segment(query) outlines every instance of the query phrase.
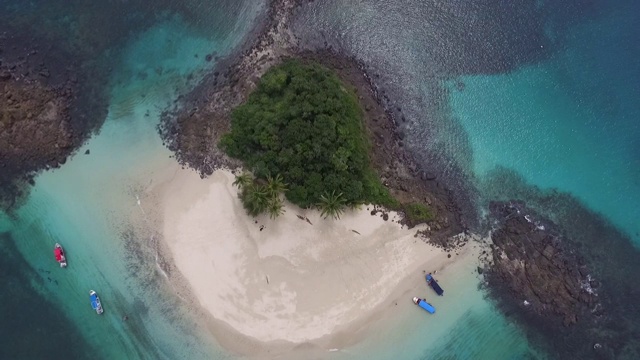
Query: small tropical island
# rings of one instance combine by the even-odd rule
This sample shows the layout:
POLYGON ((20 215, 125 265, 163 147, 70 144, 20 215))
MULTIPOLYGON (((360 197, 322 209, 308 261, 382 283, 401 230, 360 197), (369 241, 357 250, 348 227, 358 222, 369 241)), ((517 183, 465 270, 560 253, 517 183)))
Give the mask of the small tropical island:
POLYGON ((401 119, 387 109, 361 62, 329 50, 308 52, 299 50, 287 24, 297 2, 275 2, 259 38, 219 65, 218 69, 163 116, 159 129, 165 144, 179 162, 158 181, 148 199, 157 199, 167 262, 176 265, 169 277, 179 295, 207 311, 215 337, 226 349, 243 354, 287 354, 302 346, 323 352, 359 342, 380 318, 399 316, 415 306, 407 295, 426 286, 423 274, 437 271, 440 282, 461 285, 477 281, 466 269, 477 268, 479 246, 465 246, 463 214, 447 185, 418 165, 405 145, 397 122, 401 119))
POLYGON ((404 142, 404 136, 399 124, 404 118, 397 105, 390 111, 383 93, 379 92, 362 62, 329 49, 309 51, 300 49, 288 23, 299 2, 284 0, 271 3, 266 23, 258 26, 260 35, 223 61, 194 89, 163 114, 159 128, 163 141, 181 165, 196 170, 202 178, 210 176, 219 169, 242 169, 238 183, 247 210, 253 214, 270 213, 276 218, 280 212, 281 202, 268 185, 269 179, 278 182, 283 198, 303 209, 332 204, 328 217, 339 216, 346 209, 355 209, 365 204, 372 204, 371 213, 389 219, 388 210, 400 213, 399 222, 410 227, 425 223, 430 225, 420 231, 420 236, 439 246, 451 249, 457 244, 449 238, 466 230, 469 226, 457 194, 431 171, 418 163, 404 142))
MULTIPOLYGON (((458 248, 454 257, 450 252, 455 244, 447 237, 461 226, 440 195, 429 192, 417 169, 410 170, 411 163, 387 123, 388 116, 375 99, 357 65, 347 60, 341 67, 314 56, 287 57, 266 69, 250 92, 220 107, 221 112, 178 113, 177 123, 182 129, 166 140, 181 162, 199 170, 200 174, 177 167, 167 170, 166 181, 159 181, 151 197, 158 199, 167 255, 179 271, 169 276, 181 295, 196 302, 210 314, 216 339, 226 348, 243 354, 286 353, 303 344, 322 351, 357 342, 379 317, 414 306, 406 294, 424 286, 423 273, 438 271, 439 280, 452 283, 463 268, 476 268, 478 246, 458 248), (427 234, 435 239, 439 233, 449 246, 431 242, 427 234)), ((234 97, 243 92, 229 92, 227 87, 221 93, 234 97)), ((455 282, 475 280, 469 276, 455 282)))

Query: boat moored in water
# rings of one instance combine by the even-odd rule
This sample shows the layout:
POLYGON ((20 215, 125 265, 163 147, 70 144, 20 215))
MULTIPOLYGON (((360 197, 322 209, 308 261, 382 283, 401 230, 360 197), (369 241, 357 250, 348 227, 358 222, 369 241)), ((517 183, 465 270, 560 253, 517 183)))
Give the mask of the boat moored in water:
POLYGON ((93 309, 98 313, 96 314, 102 314, 103 310, 100 299, 97 294, 94 290, 91 290, 89 294, 90 295, 91 305, 93 309))
POLYGON ((61 265, 59 266, 63 268, 67 266, 67 263, 64 251, 62 247, 59 243, 56 243, 54 247, 54 254, 56 261, 61 265))
POLYGON ((425 310, 431 314, 434 314, 435 312, 435 308, 425 300, 417 297, 413 297, 413 302, 417 305, 425 310))
POLYGON ((444 292, 444 291, 430 273, 426 275, 426 280, 427 282, 439 296, 442 296, 444 292))

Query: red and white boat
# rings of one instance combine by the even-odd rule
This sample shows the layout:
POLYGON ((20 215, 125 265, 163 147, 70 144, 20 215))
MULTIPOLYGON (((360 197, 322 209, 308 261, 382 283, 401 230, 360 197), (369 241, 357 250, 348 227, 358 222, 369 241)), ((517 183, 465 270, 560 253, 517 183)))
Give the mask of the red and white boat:
POLYGON ((59 243, 56 243, 54 249, 54 253, 56 261, 60 264, 60 267, 64 267, 63 268, 67 266, 67 263, 63 248, 62 247, 59 243))

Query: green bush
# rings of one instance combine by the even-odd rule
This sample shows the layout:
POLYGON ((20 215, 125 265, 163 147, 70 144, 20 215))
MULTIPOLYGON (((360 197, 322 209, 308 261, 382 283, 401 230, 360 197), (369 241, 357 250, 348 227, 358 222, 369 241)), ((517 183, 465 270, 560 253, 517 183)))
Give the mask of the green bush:
POLYGON ((426 222, 433 220, 433 215, 428 207, 420 203, 410 203, 403 206, 405 213, 411 223, 416 224, 426 222))
POLYGON ((242 160, 258 179, 266 179, 269 174, 279 174, 288 188, 285 192, 286 199, 299 206, 305 208, 319 204, 324 194, 340 194, 346 206, 372 202, 388 206, 396 204, 386 188, 382 185, 371 167, 368 155, 369 147, 362 119, 362 114, 355 93, 344 86, 334 73, 317 64, 306 65, 294 60, 290 60, 266 73, 255 90, 245 103, 232 111, 231 132, 222 137, 220 146, 231 156, 242 160))

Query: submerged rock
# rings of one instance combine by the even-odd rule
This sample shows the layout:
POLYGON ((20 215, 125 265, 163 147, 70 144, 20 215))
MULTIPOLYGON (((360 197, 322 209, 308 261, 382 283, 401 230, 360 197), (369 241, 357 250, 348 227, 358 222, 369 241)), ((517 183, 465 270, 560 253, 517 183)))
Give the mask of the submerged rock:
MULTIPOLYGON (((44 164, 50 164, 54 167, 63 162, 74 142, 73 133, 67 120, 69 116, 68 103, 68 96, 46 86, 36 83, 27 83, 10 80, 4 86, 4 96, 0 96, 0 162, 2 166, 10 169, 7 175, 19 173, 21 169, 35 171, 44 164)), ((1 179, 2 184, 11 183, 11 178, 1 179)))
POLYGON ((83 63, 80 67, 81 57, 76 57, 61 48, 50 49, 46 51, 37 51, 38 44, 49 40, 26 35, 16 31, 2 34, 2 42, 21 46, 11 46, 11 51, 4 52, 0 69, 0 166, 3 170, 0 174, 0 209, 9 210, 18 206, 27 194, 33 175, 42 170, 57 167, 65 163, 67 158, 92 132, 100 126, 106 114, 106 96, 100 91, 102 74, 94 64, 83 63))
POLYGON ((491 237, 494 245, 492 273, 494 281, 500 281, 507 285, 518 299, 526 298, 532 310, 540 314, 558 316, 566 327, 578 322, 581 314, 593 306, 596 301, 594 290, 584 287, 590 280, 589 275, 583 276, 580 271, 580 259, 574 252, 569 250, 567 245, 561 236, 541 229, 537 222, 531 220, 531 216, 525 214, 526 209, 515 203, 493 203, 490 208, 498 220, 498 228, 494 230, 491 237))

